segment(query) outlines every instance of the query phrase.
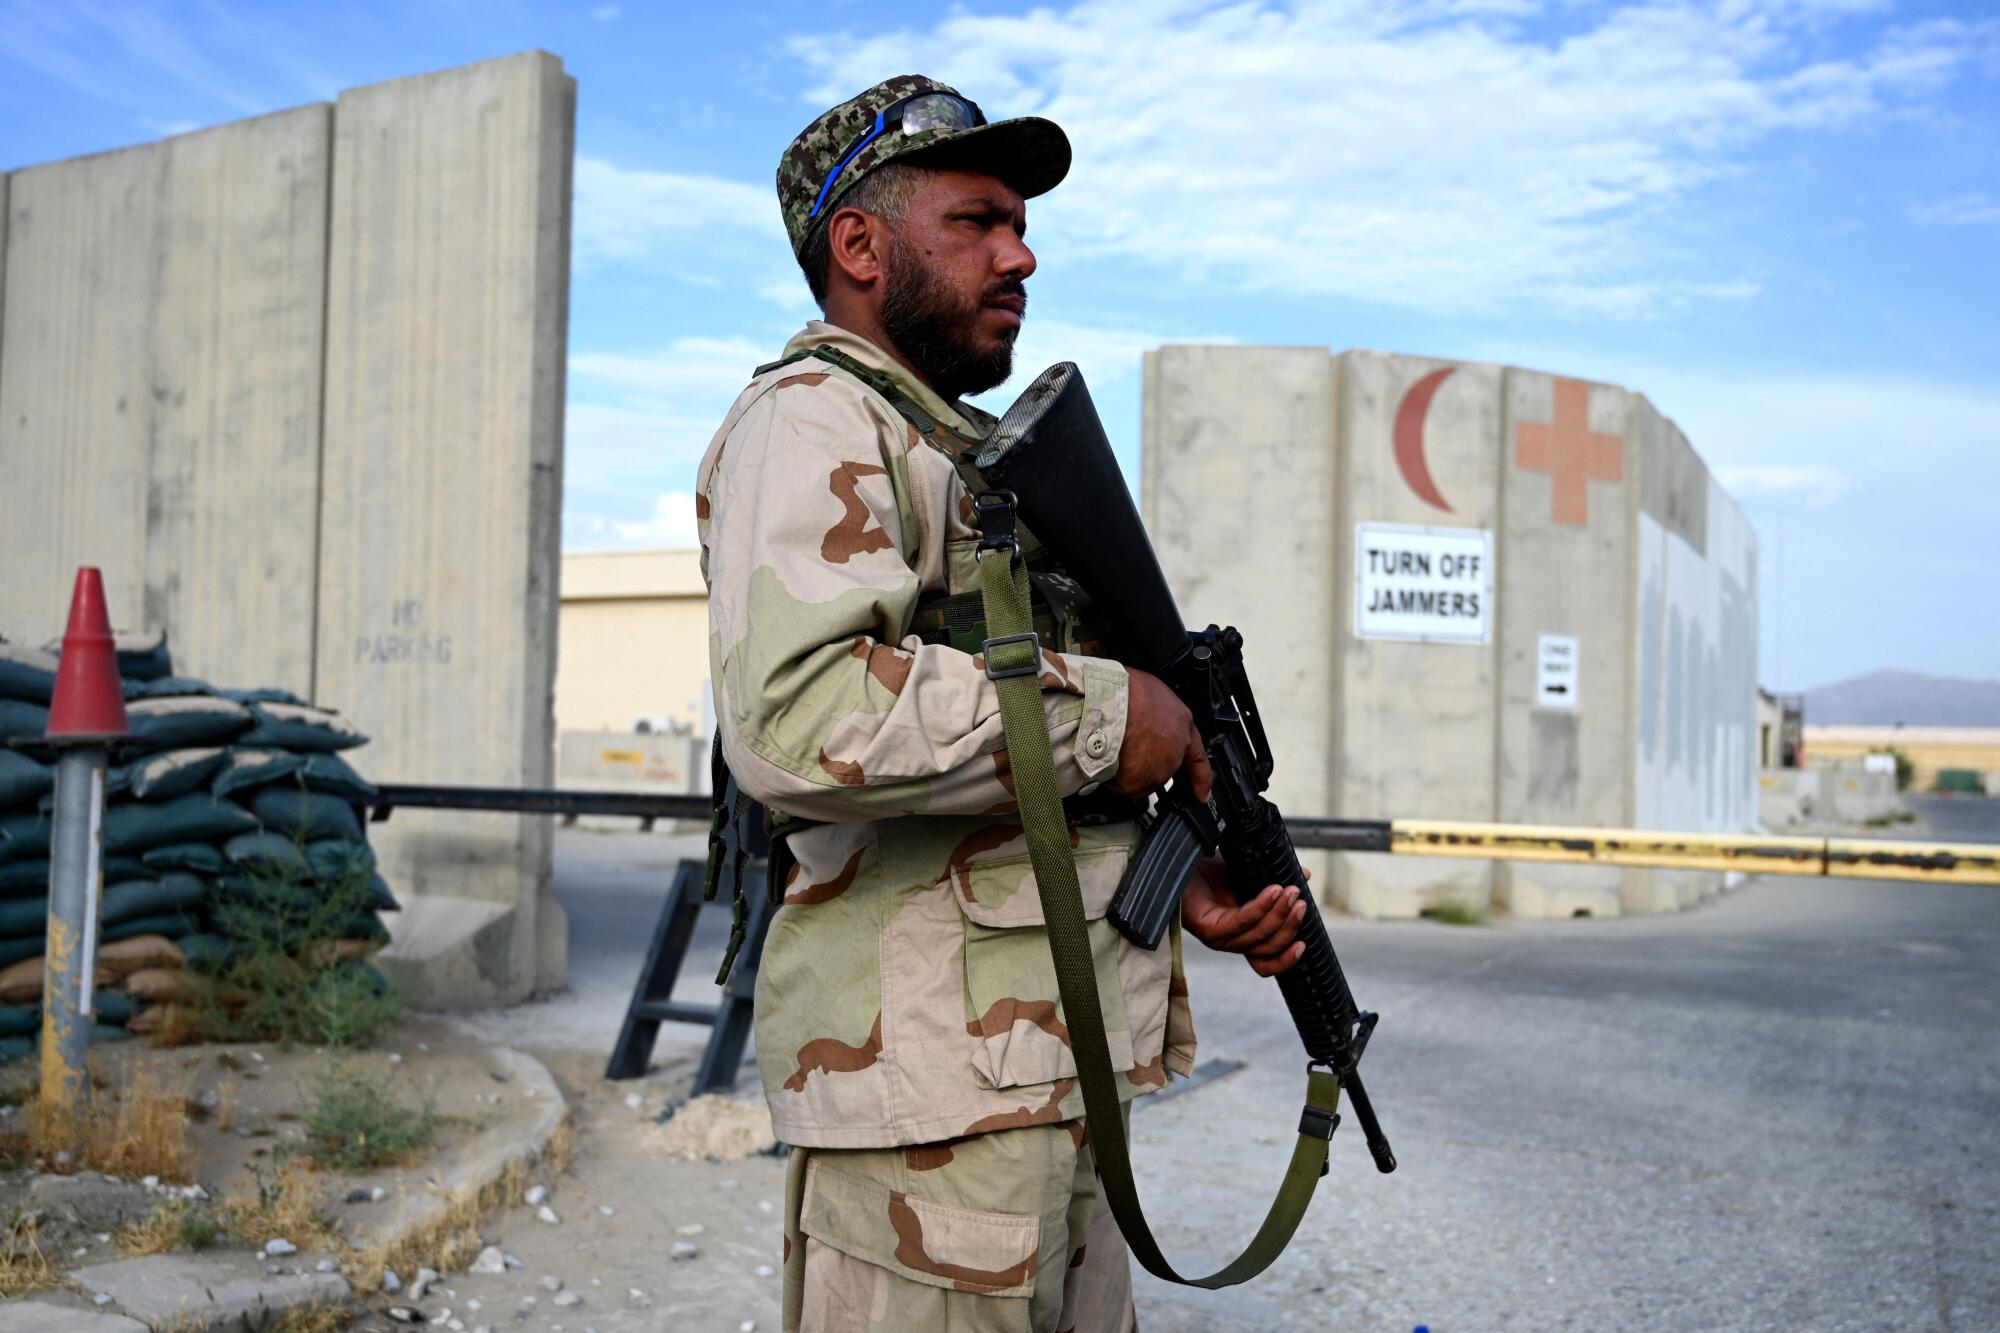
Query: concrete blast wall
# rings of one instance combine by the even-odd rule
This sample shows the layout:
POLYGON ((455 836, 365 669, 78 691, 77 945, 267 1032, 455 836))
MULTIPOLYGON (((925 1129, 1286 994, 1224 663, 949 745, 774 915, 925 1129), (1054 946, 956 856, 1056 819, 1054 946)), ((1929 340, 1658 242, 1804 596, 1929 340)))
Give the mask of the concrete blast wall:
MULTIPOLYGON (((37 644, 60 632, 75 567, 99 565, 120 628, 165 631, 180 671, 226 684, 282 686, 349 714, 375 739, 357 758, 377 780, 550 786, 573 84, 552 55, 532 53, 346 92, 334 104, 303 107, 125 150, 23 169, 0 182, 0 570, 0 636, 37 644)), ((406 902, 387 958, 420 1003, 512 998, 562 977, 561 915, 548 898, 548 832, 533 820, 403 813, 376 835, 387 873, 406 902)))
MULTIPOLYGON (((1232 620, 1250 637, 1259 695, 1280 749, 1277 801, 1290 812, 1361 818, 1415 818, 1719 830, 1755 827, 1755 536, 1679 433, 1638 394, 1527 370, 1355 351, 1333 356, 1320 349, 1167 347, 1146 358, 1144 499, 1163 562, 1191 621, 1232 620)), ((1361 914, 1403 916, 1447 900, 1489 903, 1518 915, 1612 914, 1679 906, 1719 887, 1716 877, 1598 868, 1337 854, 1316 859, 1335 899, 1361 914)))

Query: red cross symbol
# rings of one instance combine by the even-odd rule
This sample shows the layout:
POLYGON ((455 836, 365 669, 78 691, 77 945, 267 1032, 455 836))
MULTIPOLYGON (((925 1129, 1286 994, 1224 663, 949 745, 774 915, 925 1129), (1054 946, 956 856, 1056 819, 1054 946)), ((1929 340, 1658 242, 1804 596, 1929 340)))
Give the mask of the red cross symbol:
POLYGON ((1557 378, 1553 388, 1554 412, 1552 423, 1517 422, 1516 467, 1550 474, 1552 485, 1551 519, 1555 523, 1585 527, 1589 512, 1588 481, 1622 482, 1622 436, 1589 431, 1589 386, 1582 382, 1557 378))

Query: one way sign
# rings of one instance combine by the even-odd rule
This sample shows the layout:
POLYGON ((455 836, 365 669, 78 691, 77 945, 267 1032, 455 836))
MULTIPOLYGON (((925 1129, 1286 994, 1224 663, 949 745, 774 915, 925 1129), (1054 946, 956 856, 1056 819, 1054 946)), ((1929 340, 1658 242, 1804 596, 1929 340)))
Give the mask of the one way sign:
POLYGON ((1577 709, 1579 652, 1578 639, 1574 636, 1543 633, 1538 636, 1536 707, 1572 710, 1577 709))

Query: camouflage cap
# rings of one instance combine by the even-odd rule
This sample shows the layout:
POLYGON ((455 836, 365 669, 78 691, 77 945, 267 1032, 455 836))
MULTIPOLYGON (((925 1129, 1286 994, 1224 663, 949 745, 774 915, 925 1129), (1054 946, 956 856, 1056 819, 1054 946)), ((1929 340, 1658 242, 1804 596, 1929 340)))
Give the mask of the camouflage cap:
MULTIPOLYGON (((950 162, 1000 177, 1026 198, 1045 193, 1061 181, 1070 166, 1071 150, 1067 136, 1054 122, 1038 117, 1022 117, 980 125, 969 130, 929 129, 908 133, 886 132, 867 145, 843 168, 818 217, 828 217, 841 197, 875 167, 921 152, 941 158, 948 146, 950 162)), ((794 139, 781 158, 775 179, 781 211, 795 255, 801 253, 814 222, 813 207, 829 175, 871 127, 877 115, 898 101, 930 91, 962 96, 949 86, 917 74, 889 78, 819 116, 794 139)))

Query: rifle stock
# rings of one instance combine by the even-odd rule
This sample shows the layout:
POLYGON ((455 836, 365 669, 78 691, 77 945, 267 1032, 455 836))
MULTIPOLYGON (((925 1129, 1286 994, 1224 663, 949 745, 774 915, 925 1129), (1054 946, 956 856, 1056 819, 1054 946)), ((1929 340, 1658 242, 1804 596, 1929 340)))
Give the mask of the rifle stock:
POLYGON ((1277 979, 1310 1061, 1338 1073, 1381 1172, 1396 1164, 1356 1068, 1377 1018, 1358 1009, 1278 808, 1263 796, 1274 769, 1263 726, 1243 665, 1241 634, 1214 625, 1192 634, 1178 609, 1078 369, 1062 362, 1044 372, 1012 406, 973 460, 987 485, 1012 491, 1021 521, 1088 593, 1106 622, 1119 660, 1160 677, 1191 710, 1216 776, 1212 800, 1201 804, 1177 782, 1161 796, 1144 844, 1113 906, 1113 924, 1143 947, 1156 948, 1177 907, 1190 870, 1203 853, 1221 852, 1233 895, 1247 902, 1270 883, 1297 885, 1308 908, 1298 934, 1305 947, 1299 962, 1277 979))

